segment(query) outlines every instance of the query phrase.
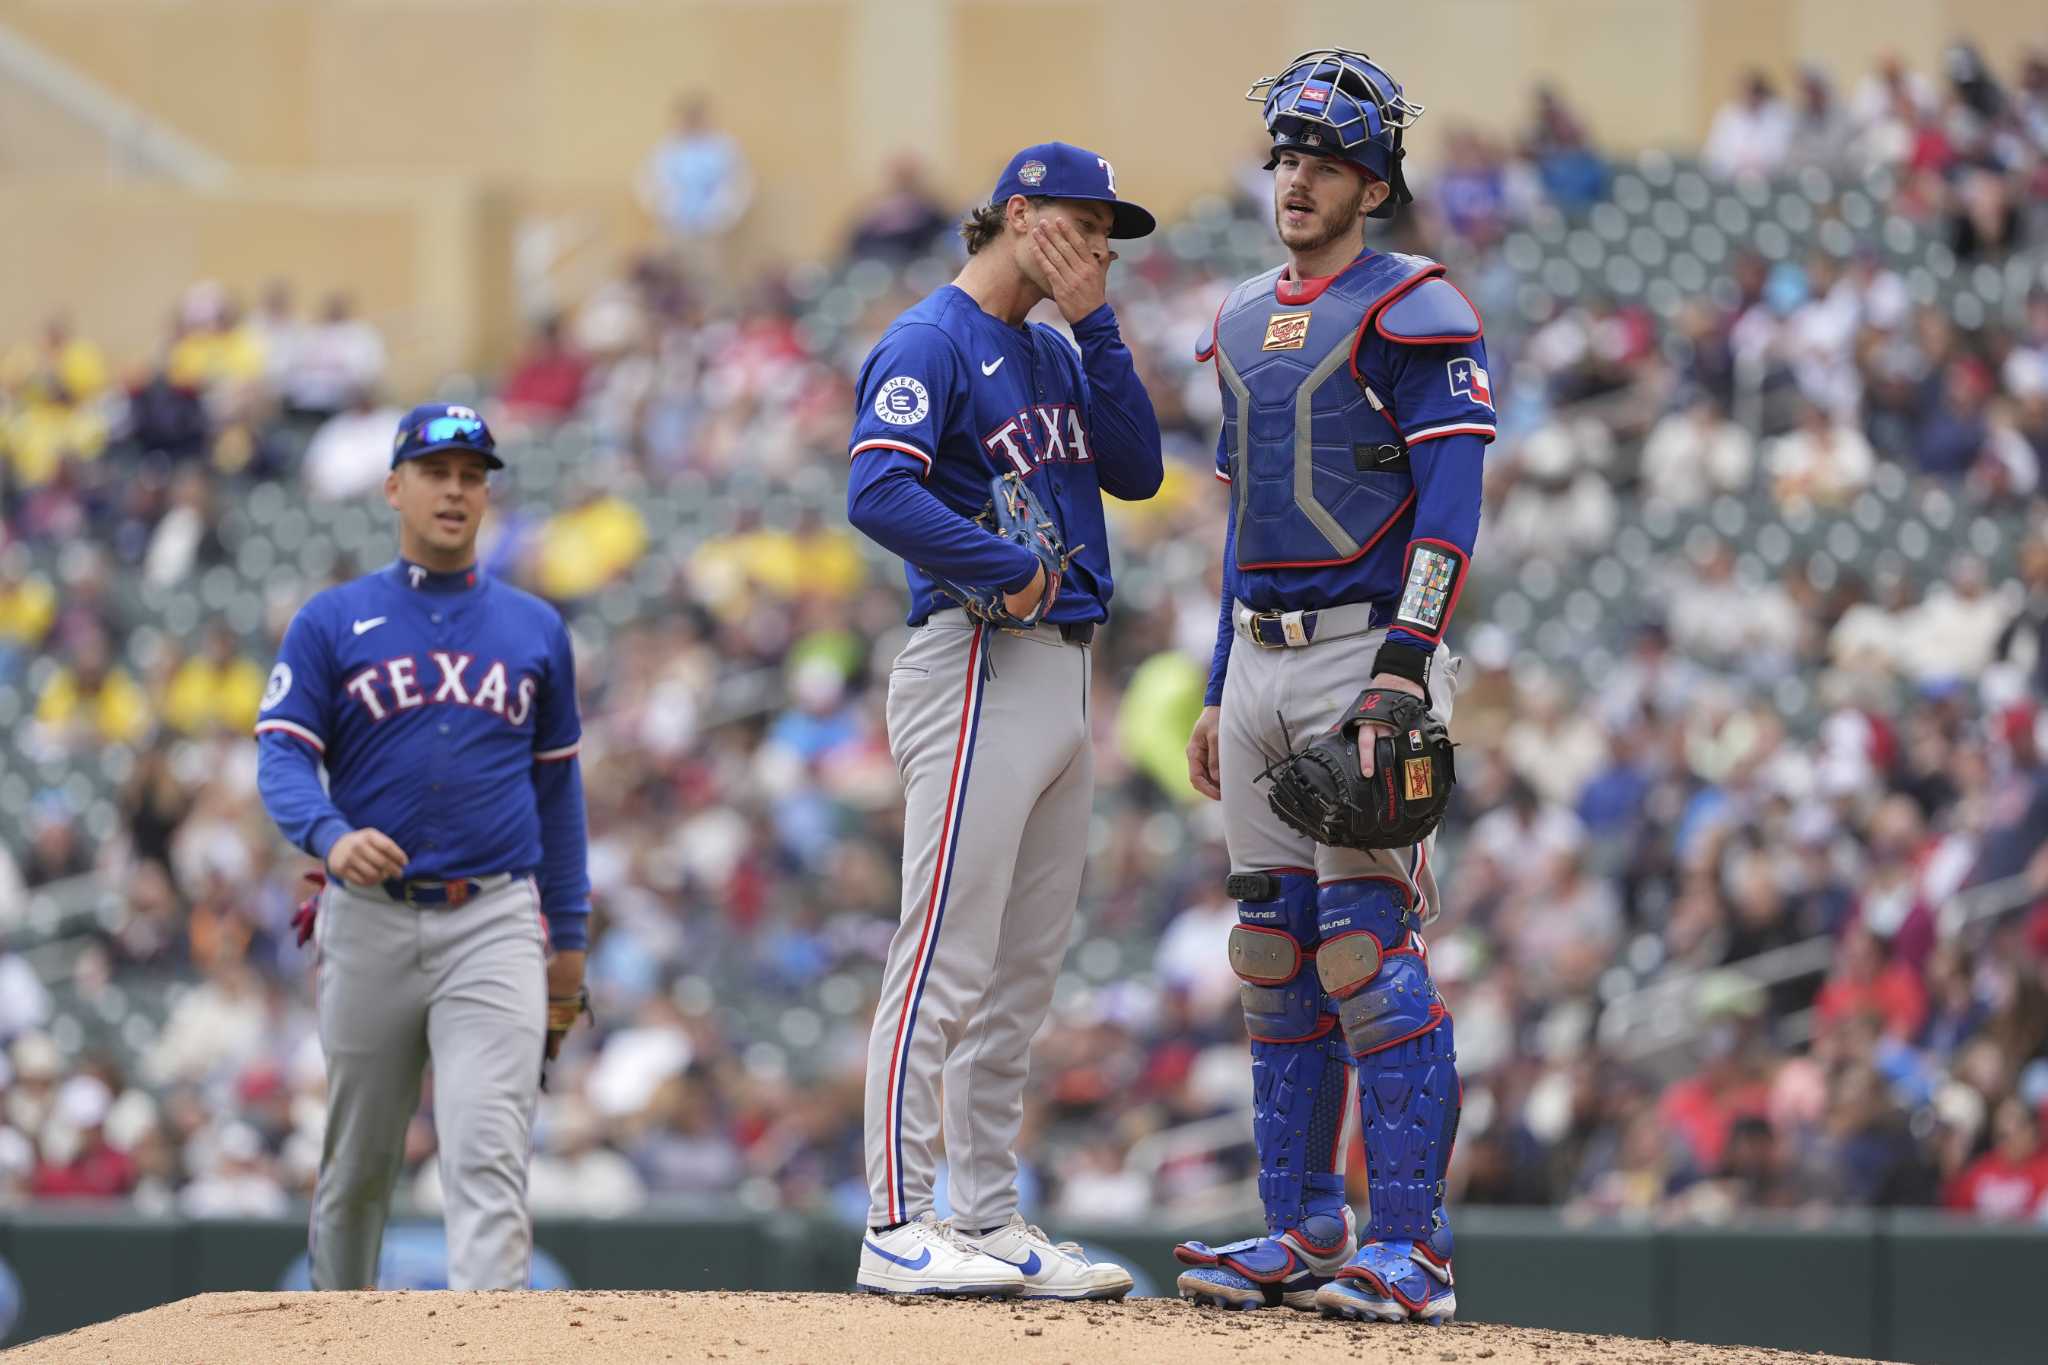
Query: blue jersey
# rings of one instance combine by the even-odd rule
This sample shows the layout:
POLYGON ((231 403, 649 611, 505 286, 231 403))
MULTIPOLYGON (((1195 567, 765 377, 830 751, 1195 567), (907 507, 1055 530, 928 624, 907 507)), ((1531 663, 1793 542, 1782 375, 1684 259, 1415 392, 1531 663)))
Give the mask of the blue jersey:
POLYGON ((581 737, 571 645, 560 613, 541 599, 476 572, 439 574, 401 560, 382 570, 319 593, 300 610, 287 628, 255 728, 259 744, 259 785, 267 810, 290 842, 323 861, 340 836, 365 826, 385 833, 409 856, 402 878, 447 880, 504 873, 536 873, 553 944, 560 949, 586 946, 589 903, 585 813, 577 754, 581 737))
POLYGON ((926 567, 964 583, 1022 589, 1037 566, 1031 554, 968 523, 987 504, 991 477, 1014 471, 1028 479, 1069 546, 1080 546, 1047 620, 1061 624, 1104 620, 1113 589, 1101 493, 1132 500, 1152 497, 1164 477, 1157 421, 1107 303, 1072 327, 1079 349, 1042 323, 1012 326, 985 311, 963 290, 948 284, 900 316, 879 340, 862 367, 850 447, 849 520, 906 561, 911 625, 957 604, 934 587, 926 567))
POLYGON ((1277 270, 1243 283, 1227 298, 1196 359, 1217 362, 1227 416, 1217 449, 1217 478, 1232 486, 1233 515, 1227 524, 1222 611, 1206 701, 1220 702, 1231 644, 1233 599, 1260 611, 1290 611, 1364 602, 1381 607, 1390 642, 1432 652, 1448 628, 1479 526, 1484 451, 1495 435, 1494 400, 1480 319, 1435 261, 1366 251, 1335 277, 1296 282, 1277 270), (1308 389, 1315 427, 1298 442, 1295 429, 1299 389, 1308 389), (1318 521, 1296 511, 1309 478, 1318 521), (1251 526, 1259 541, 1249 552, 1239 540, 1251 526), (1255 517, 1262 500, 1270 513, 1262 523, 1255 517), (1332 526, 1335 542, 1317 526, 1332 526))

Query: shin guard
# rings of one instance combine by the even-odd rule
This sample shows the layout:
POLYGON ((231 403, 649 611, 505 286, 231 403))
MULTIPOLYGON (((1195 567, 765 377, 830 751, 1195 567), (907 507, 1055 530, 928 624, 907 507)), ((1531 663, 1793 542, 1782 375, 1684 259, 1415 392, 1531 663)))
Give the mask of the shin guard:
POLYGON ((1294 1230, 1317 1251, 1326 1240, 1333 1249, 1349 1238, 1343 1214, 1342 1138, 1350 1075, 1312 958, 1318 942, 1315 881, 1305 870, 1234 874, 1227 883, 1229 894, 1239 901, 1239 924, 1232 929, 1229 949, 1251 1040, 1255 1138, 1260 1161, 1259 1190, 1270 1236, 1294 1230))
POLYGON ((1367 1163, 1371 1214, 1361 1236, 1368 1242, 1409 1239, 1448 1263, 1452 1247, 1444 1206, 1444 1182, 1461 1107, 1451 1021, 1429 976, 1426 958, 1414 933, 1407 887, 1387 879, 1366 877, 1320 887, 1318 974, 1333 1003, 1358 1080, 1362 1141, 1367 1163))

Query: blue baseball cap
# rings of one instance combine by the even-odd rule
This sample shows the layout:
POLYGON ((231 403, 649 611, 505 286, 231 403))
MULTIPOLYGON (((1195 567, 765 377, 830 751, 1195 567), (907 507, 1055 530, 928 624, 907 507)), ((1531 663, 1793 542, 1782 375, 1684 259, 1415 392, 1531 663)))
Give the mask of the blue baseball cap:
POLYGON ((503 469, 505 463, 496 453, 495 440, 487 425, 473 409, 465 406, 436 403, 415 406, 402 420, 394 439, 391 467, 395 469, 401 462, 445 450, 467 450, 482 455, 489 469, 503 469))
POLYGON ((1151 212, 1117 197, 1114 170, 1108 160, 1087 149, 1056 141, 1025 147, 1010 160, 991 194, 990 205, 1004 205, 1012 195, 1107 202, 1112 207, 1113 219, 1109 237, 1123 239, 1142 237, 1154 231, 1157 222, 1151 212))

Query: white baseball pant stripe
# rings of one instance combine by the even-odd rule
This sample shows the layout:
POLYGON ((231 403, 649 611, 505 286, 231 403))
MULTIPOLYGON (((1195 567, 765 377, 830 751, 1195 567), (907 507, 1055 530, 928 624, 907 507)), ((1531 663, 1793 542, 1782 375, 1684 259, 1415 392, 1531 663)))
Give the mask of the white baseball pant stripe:
POLYGON ((870 1043, 866 1101, 866 1146, 873 1226, 914 1218, 931 1208, 941 1132, 948 1160, 952 1214, 963 1227, 1000 1226, 1017 1208, 1015 1143, 1022 1120, 1030 1041, 1044 1020, 1070 936, 1086 856, 1093 790, 1092 755, 1088 744, 1089 650, 1047 630, 1021 634, 979 626, 950 611, 913 633, 890 674, 887 714, 891 747, 906 789, 902 916, 890 947, 870 1043))

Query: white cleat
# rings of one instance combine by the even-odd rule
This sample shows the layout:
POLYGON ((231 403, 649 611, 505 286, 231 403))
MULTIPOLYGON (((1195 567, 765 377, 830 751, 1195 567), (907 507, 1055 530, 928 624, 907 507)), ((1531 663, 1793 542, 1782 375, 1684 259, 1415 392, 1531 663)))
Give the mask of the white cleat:
POLYGON ((1008 1224, 982 1237, 959 1234, 963 1243, 1018 1270, 1023 1279, 1022 1297, 1032 1299, 1087 1300, 1115 1300, 1123 1298, 1133 1288, 1133 1278, 1125 1268, 1110 1262, 1090 1262, 1077 1242, 1053 1243, 1041 1229, 1024 1221, 1021 1214, 1014 1214, 1008 1224))
POLYGON ((919 1218, 883 1233, 865 1232, 857 1277, 858 1288, 872 1293, 1012 1297, 1025 1290, 1026 1278, 1018 1268, 982 1253, 928 1211, 919 1218))

